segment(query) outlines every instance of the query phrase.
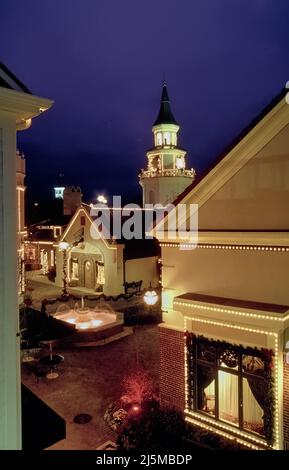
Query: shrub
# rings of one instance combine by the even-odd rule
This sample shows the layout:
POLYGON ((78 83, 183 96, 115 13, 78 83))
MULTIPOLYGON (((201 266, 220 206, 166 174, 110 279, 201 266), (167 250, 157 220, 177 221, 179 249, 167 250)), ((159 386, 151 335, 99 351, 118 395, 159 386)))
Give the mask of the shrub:
POLYGON ((175 410, 171 409, 161 409, 156 401, 152 400, 151 402, 147 402, 143 408, 140 415, 136 417, 131 417, 127 420, 119 434, 117 440, 117 445, 120 450, 130 451, 134 450, 161 451, 176 449, 180 449, 184 446, 185 426, 182 414, 175 410))

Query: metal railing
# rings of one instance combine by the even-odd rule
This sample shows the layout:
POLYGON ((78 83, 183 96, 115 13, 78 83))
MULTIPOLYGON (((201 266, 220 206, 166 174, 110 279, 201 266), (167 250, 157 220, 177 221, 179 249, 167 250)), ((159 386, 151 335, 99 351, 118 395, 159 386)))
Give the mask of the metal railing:
POLYGON ((193 169, 189 170, 185 169, 167 169, 159 170, 159 169, 154 171, 152 170, 143 170, 143 168, 139 174, 140 179, 141 178, 145 178, 160 177, 164 176, 168 177, 175 176, 184 176, 194 178, 195 176, 195 170, 193 169))

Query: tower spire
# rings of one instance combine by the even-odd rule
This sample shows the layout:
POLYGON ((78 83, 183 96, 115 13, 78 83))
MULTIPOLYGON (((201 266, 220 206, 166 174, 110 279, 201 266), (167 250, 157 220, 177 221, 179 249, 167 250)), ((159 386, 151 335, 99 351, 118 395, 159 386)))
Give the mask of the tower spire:
POLYGON ((172 113, 168 93, 167 86, 165 82, 164 81, 163 85, 161 97, 161 101, 159 113, 154 125, 155 126, 162 124, 173 124, 178 125, 178 124, 172 113))

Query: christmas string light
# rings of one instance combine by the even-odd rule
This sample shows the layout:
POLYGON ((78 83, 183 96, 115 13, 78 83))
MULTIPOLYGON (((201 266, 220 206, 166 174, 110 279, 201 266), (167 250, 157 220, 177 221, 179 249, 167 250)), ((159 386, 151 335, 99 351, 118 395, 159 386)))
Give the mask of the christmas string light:
MULTIPOLYGON (((279 425, 279 399, 278 395, 279 391, 279 371, 278 366, 279 348, 278 333, 272 332, 270 331, 230 324, 218 321, 203 319, 196 317, 192 317, 184 316, 184 336, 186 335, 187 329, 187 321, 191 320, 202 323, 227 328, 236 329, 253 333, 267 335, 274 338, 274 395, 275 408, 274 425, 274 432, 275 442, 273 448, 277 450, 280 449, 279 432, 280 434, 279 425)), ((264 446, 266 442, 249 435, 245 431, 233 429, 231 427, 219 422, 215 422, 213 419, 201 416, 200 414, 190 411, 186 406, 184 413, 198 419, 195 424, 200 425, 199 421, 204 421, 220 428, 231 432, 244 438, 250 439, 252 441, 260 444, 264 446)), ((187 405, 189 403, 188 388, 188 375, 187 352, 187 348, 186 341, 184 341, 185 367, 185 401, 187 405)), ((208 426, 207 429, 217 433, 217 428, 208 426)), ((253 446, 248 443, 245 444, 248 446, 253 446)), ((189 421, 188 415, 186 420, 189 421)), ((254 445, 252 448, 256 448, 254 445)))

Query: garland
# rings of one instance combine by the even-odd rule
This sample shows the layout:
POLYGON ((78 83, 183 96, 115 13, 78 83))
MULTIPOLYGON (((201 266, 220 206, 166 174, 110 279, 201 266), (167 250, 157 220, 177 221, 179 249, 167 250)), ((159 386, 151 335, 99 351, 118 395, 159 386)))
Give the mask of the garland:
POLYGON ((134 296, 138 296, 138 292, 132 292, 134 293, 124 294, 123 293, 113 296, 108 296, 102 293, 97 296, 88 295, 80 296, 75 296, 77 295, 66 293, 68 294, 63 294, 58 297, 51 299, 43 299, 42 302, 41 307, 41 311, 45 313, 46 311, 46 305, 50 305, 56 303, 57 301, 60 302, 66 302, 70 300, 70 299, 76 301, 81 301, 82 298, 87 300, 90 301, 98 301, 102 300, 109 301, 113 301, 115 302, 119 300, 119 299, 123 299, 127 300, 133 297, 134 296))
POLYGON ((195 349, 196 341, 201 341, 204 345, 213 346, 222 350, 222 354, 228 363, 227 365, 231 364, 231 367, 234 367, 236 358, 239 355, 247 355, 260 358, 264 364, 264 369, 263 376, 266 388, 265 393, 264 408, 264 414, 263 418, 264 424, 264 433, 267 443, 271 445, 273 444, 274 437, 273 433, 275 404, 274 397, 274 380, 272 372, 274 355, 273 351, 265 348, 259 349, 251 347, 245 347, 242 345, 233 345, 225 341, 209 339, 201 335, 199 336, 194 335, 194 333, 186 331, 184 336, 185 340, 187 356, 187 363, 189 366, 187 377, 188 397, 188 401, 187 405, 190 409, 194 409, 194 377, 195 349))

